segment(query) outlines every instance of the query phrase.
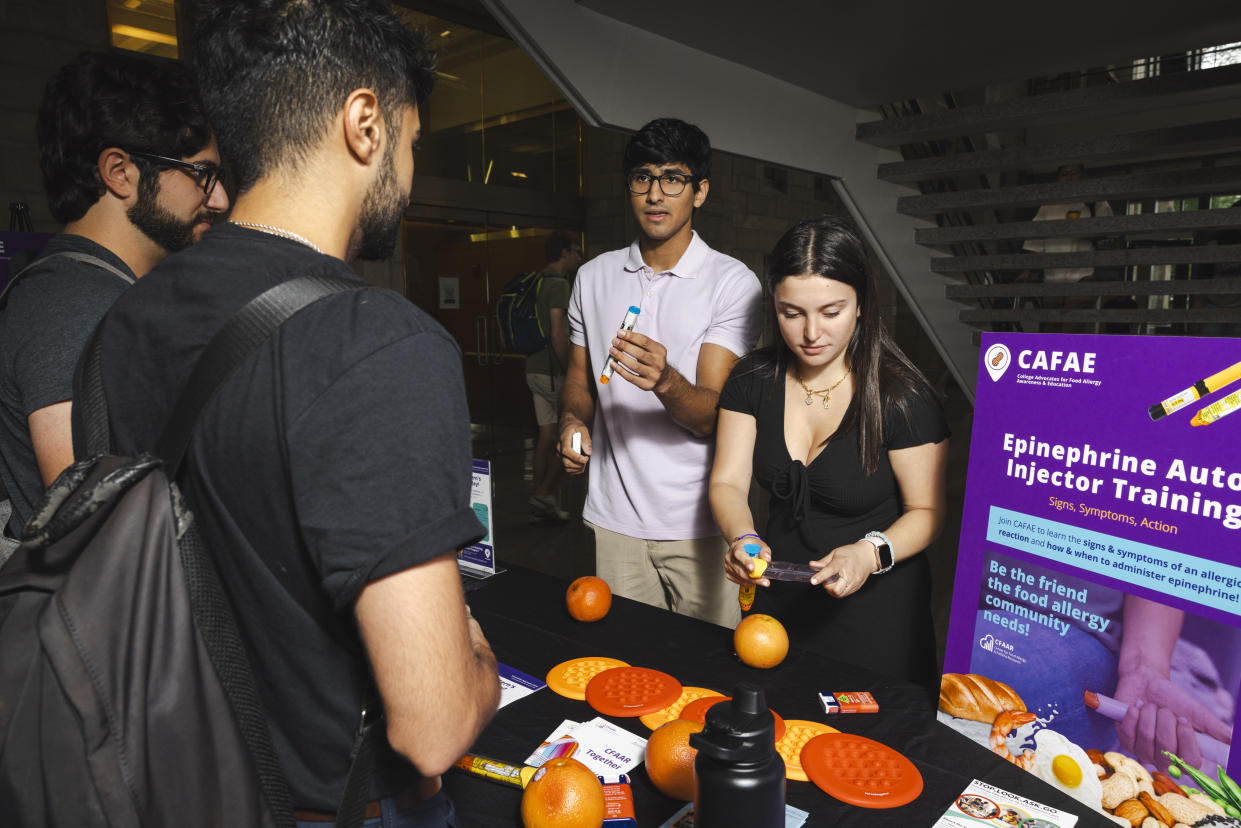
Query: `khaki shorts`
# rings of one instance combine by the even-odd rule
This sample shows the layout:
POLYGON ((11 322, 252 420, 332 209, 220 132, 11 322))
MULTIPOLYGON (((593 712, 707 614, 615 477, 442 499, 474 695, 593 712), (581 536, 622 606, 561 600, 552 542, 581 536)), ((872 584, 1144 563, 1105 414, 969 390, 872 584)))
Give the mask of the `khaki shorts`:
POLYGON ((740 620, 737 585, 727 580, 724 571, 724 560, 729 545, 719 536, 687 540, 650 540, 626 536, 583 521, 594 532, 596 551, 596 574, 607 582, 615 594, 733 629, 740 620))
POLYGON ((560 393, 564 383, 565 378, 563 374, 556 377, 549 375, 534 373, 528 373, 525 378, 531 391, 536 415, 536 421, 540 427, 558 422, 558 405, 560 393))

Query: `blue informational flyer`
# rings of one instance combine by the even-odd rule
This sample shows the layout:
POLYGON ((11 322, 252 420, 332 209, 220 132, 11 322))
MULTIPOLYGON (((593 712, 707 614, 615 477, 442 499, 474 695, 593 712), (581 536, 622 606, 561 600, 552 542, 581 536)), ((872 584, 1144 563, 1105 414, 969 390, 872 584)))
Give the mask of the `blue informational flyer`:
POLYGON ((487 534, 478 542, 462 549, 458 555, 459 567, 467 574, 477 577, 487 577, 496 573, 494 546, 494 531, 492 521, 492 484, 491 465, 489 461, 474 459, 472 464, 471 506, 487 534))
POLYGON ((497 667, 501 689, 501 696, 499 707, 503 707, 545 687, 546 683, 544 681, 503 663, 498 663, 497 667))

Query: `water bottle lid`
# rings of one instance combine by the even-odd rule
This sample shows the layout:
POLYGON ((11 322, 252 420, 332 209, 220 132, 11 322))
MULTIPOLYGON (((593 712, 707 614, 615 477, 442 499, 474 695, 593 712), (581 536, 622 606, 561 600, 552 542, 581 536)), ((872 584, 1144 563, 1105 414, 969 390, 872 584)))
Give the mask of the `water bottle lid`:
POLYGON ((730 702, 722 702, 714 705, 706 712, 706 723, 703 730, 690 736, 690 744, 704 754, 720 761, 753 763, 762 762, 775 755, 774 736, 774 719, 766 704, 763 689, 752 684, 740 683, 730 702))

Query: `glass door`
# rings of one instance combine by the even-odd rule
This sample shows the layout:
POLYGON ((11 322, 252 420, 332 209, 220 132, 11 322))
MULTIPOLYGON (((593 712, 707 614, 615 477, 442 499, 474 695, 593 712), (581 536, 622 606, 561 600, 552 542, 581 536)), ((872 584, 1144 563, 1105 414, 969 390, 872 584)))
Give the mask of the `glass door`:
POLYGON ((544 261, 544 241, 550 229, 512 224, 496 226, 494 217, 484 214, 457 219, 433 218, 406 220, 404 227, 407 296, 441 323, 454 338, 463 352, 463 368, 476 456, 487 457, 524 450, 537 429, 530 394, 525 379, 525 356, 504 353, 497 328, 496 302, 506 282, 514 276, 542 268, 544 261))

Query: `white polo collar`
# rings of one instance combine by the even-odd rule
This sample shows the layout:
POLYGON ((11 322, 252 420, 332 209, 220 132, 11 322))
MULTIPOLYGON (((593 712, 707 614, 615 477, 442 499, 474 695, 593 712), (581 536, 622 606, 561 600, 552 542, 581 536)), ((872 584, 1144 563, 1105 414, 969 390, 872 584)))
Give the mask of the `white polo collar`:
MULTIPOLYGON (((692 237, 690 243, 676 264, 666 272, 681 278, 696 278, 706 261, 710 248, 701 238, 696 231, 692 231, 692 237)), ((629 247, 627 260, 624 269, 630 272, 636 272, 648 267, 643 261, 638 240, 635 240, 629 247)))

